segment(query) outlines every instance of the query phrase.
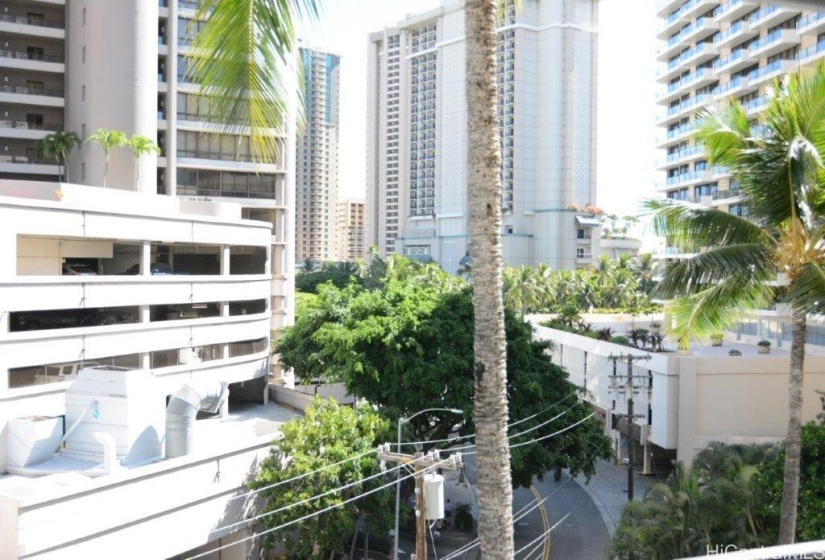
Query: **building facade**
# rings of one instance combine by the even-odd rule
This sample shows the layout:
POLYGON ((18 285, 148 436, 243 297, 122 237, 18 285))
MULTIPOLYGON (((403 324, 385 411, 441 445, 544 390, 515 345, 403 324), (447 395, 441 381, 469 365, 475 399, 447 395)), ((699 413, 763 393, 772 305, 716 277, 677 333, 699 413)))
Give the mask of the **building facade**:
MULTIPOLYGON (((498 28, 496 65, 502 166, 503 250, 506 263, 517 266, 545 263, 556 269, 588 265, 598 250, 598 224, 587 207, 596 201, 595 125, 596 117, 597 2, 584 0, 524 0, 518 12, 510 3, 498 28)), ((381 254, 396 253, 441 263, 446 270, 456 272, 467 250, 467 145, 464 54, 464 16, 462 0, 443 0, 440 7, 370 35, 368 49, 367 244, 376 244, 381 254)))
POLYGON ((297 139, 296 196, 296 258, 300 263, 307 259, 317 262, 335 261, 339 253, 336 224, 338 187, 338 159, 340 84, 340 56, 310 48, 300 48, 303 68, 303 90, 306 121, 297 139))
MULTIPOLYGON (((0 64, 5 80, 0 99, 4 115, 0 125, 0 178, 57 181, 59 168, 51 162, 37 160, 34 143, 53 131, 71 131, 84 139, 101 127, 154 138, 161 149, 160 155, 147 155, 136 162, 132 152, 124 147, 113 150, 107 166, 101 146, 84 142, 70 157, 67 174, 72 182, 87 185, 103 185, 104 169, 108 167, 106 187, 199 200, 240 202, 244 217, 271 223, 272 251, 272 330, 292 322, 294 251, 294 175, 288 171, 293 165, 295 139, 292 125, 280 133, 284 141, 280 161, 266 164, 251 161, 248 132, 239 127, 233 134, 225 134, 219 125, 209 122, 208 101, 198 94, 199 85, 187 82, 185 56, 199 25, 196 15, 199 4, 194 0, 163 0, 159 2, 103 2, 19 0, 9 4, 0 21, 0 64)), ((290 115, 294 115, 297 97, 288 101, 290 115)))
MULTIPOLYGON (((690 138, 703 107, 729 99, 736 99, 745 107, 750 117, 756 118, 767 105, 769 84, 776 78, 825 58, 825 11, 816 12, 811 4, 790 2, 770 3, 747 0, 716 1, 708 0, 663 0, 659 4, 661 50, 657 56, 663 67, 658 77, 663 89, 658 101, 664 109, 659 121, 665 131, 658 145, 665 152, 661 168, 667 177, 658 190, 669 198, 700 203, 742 216, 748 216, 748 207, 739 193, 738 185, 726 168, 709 166, 703 147, 690 138)), ((679 247, 667 247, 666 256, 674 257, 682 253, 679 247)))
POLYGON ((336 222, 338 250, 337 261, 355 261, 366 257, 366 206, 364 200, 344 199, 338 201, 336 222))

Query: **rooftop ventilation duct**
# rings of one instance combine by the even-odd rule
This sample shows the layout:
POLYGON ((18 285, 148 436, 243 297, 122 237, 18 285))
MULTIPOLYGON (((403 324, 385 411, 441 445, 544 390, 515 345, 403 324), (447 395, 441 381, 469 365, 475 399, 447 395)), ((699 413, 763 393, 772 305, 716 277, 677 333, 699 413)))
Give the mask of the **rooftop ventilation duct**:
POLYGON ((216 413, 228 397, 228 384, 217 382, 201 382, 199 383, 188 383, 184 385, 171 397, 166 410, 166 436, 165 449, 167 458, 181 457, 190 454, 194 448, 194 425, 198 411, 216 413))

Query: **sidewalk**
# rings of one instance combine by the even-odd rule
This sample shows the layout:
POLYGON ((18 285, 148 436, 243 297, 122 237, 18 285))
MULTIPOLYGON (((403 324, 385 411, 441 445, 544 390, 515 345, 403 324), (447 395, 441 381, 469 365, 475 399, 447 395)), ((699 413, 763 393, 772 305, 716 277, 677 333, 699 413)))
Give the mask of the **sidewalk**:
MULTIPOLYGON (((600 461, 597 465, 596 471, 589 484, 585 484, 585 476, 579 475, 575 480, 590 496, 598 509, 612 537, 624 507, 628 500, 627 487, 627 465, 617 465, 608 461, 600 461)), ((637 470, 634 473, 634 500, 641 500, 648 485, 657 481, 656 476, 641 476, 637 470)))

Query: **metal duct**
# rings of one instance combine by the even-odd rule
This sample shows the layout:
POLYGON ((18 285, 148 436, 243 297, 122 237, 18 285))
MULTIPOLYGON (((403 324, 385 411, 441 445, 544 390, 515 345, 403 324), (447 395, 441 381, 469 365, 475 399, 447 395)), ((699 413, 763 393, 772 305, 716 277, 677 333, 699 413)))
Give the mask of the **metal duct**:
POLYGON ((166 458, 172 458, 184 456, 192 452, 194 436, 194 425, 198 411, 216 413, 229 395, 228 384, 217 382, 185 383, 170 399, 166 411, 166 427, 165 444, 166 458))

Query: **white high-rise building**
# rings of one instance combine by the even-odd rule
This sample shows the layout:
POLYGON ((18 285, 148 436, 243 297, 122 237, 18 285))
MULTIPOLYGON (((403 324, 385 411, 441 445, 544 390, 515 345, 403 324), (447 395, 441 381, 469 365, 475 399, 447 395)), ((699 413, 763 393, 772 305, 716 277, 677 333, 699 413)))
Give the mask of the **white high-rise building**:
MULTIPOLYGON (((503 246, 506 263, 517 266, 545 263, 552 267, 569 269, 590 264, 598 249, 598 221, 593 216, 596 193, 596 120, 597 2, 593 0, 524 0, 519 11, 510 4, 498 29, 497 58, 499 118, 502 150, 503 218, 503 246)), ((441 7, 370 35, 368 57, 367 243, 377 245, 381 254, 396 253, 439 262, 446 270, 455 272, 467 250, 467 116, 465 95, 464 16, 462 0, 443 0, 441 7)))
MULTIPOLYGON (((748 216, 748 208, 739 192, 738 185, 726 168, 709 166, 703 147, 690 139, 699 117, 706 106, 732 98, 742 103, 750 117, 756 118, 767 105, 769 84, 776 78, 825 58, 825 4, 821 4, 823 11, 813 11, 815 2, 793 2, 769 3, 752 0, 662 0, 659 4, 660 28, 658 36, 663 42, 658 57, 663 66, 658 78, 663 87, 658 102, 665 108, 658 122, 666 130, 658 144, 665 152, 661 168, 666 174, 665 182, 658 189, 669 198, 697 202, 742 216, 748 216)), ((674 247, 667 249, 668 256, 678 256, 682 249, 674 247)))
POLYGON ((302 262, 307 259, 317 262, 334 261, 338 258, 336 220, 337 212, 338 178, 339 105, 340 101, 340 57, 325 51, 302 47, 300 51, 303 68, 305 124, 297 140, 296 193, 296 260, 302 262))
MULTIPOLYGON (((0 92, 0 108, 4 112, 0 126, 0 178, 57 181, 59 169, 53 162, 37 160, 33 144, 53 131, 72 131, 84 139, 101 127, 150 137, 161 147, 161 154, 141 157, 139 185, 132 151, 123 147, 112 150, 106 181, 107 188, 171 195, 191 199, 241 203, 244 217, 272 224, 272 326, 275 330, 292 321, 294 250, 294 174, 289 172, 295 154, 294 117, 287 117, 280 162, 265 164, 251 161, 248 132, 224 133, 217 124, 208 122, 208 100, 198 94, 200 86, 186 81, 185 57, 200 23, 196 19, 198 0, 177 0, 105 2, 15 0, 0 17, 0 67, 5 81, 0 92)), ((69 157, 69 177, 72 182, 94 186, 103 185, 104 155, 99 145, 84 143, 69 157)), ((290 115, 294 115, 297 97, 289 102, 290 115)))

